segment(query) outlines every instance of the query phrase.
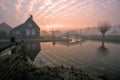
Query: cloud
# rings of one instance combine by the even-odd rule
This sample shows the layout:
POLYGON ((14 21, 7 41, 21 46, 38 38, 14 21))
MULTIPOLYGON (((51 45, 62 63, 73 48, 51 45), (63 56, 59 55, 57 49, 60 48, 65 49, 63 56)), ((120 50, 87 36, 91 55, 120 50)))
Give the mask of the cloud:
POLYGON ((17 3, 15 3, 16 10, 19 12, 20 12, 20 8, 22 7, 22 3, 26 2, 24 1, 26 0, 18 0, 17 3))
POLYGON ((33 14, 34 20, 40 25, 53 25, 57 22, 63 26, 63 25, 68 26, 68 24, 72 26, 76 26, 83 25, 90 26, 90 24, 94 24, 98 22, 100 20, 108 20, 114 23, 118 23, 120 17, 119 15, 120 11, 119 10, 120 6, 120 1, 118 0, 10 0, 0 0, 0 17, 3 16, 0 19, 0 21, 5 20, 13 25, 17 25, 25 21, 29 16, 29 14, 33 14), (10 19, 12 18, 13 20, 10 19), (6 12, 3 12, 4 11, 6 12))
POLYGON ((41 1, 39 0, 31 0, 29 6, 29 12, 33 12, 33 11, 38 3, 41 1))
POLYGON ((0 0, 0 5, 1 9, 5 11, 6 9, 7 11, 7 9, 3 2, 1 1, 0 0))

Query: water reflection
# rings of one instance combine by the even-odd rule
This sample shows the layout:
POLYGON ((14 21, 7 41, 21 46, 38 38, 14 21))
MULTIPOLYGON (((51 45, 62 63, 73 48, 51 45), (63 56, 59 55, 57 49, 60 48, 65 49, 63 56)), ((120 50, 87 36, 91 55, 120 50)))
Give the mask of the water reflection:
POLYGON ((56 41, 54 39, 52 42, 52 45, 56 45, 56 41))
POLYGON ((109 52, 109 49, 105 47, 104 41, 102 41, 102 43, 100 47, 99 46, 97 50, 99 55, 103 56, 107 56, 109 52))
POLYGON ((70 45, 70 41, 65 41, 68 48, 70 45))
MULTIPOLYGON (((42 46, 42 50, 40 54, 35 59, 34 64, 39 67, 40 66, 48 65, 50 66, 54 66, 63 65, 68 66, 73 65, 77 67, 78 65, 78 67, 82 65, 82 68, 87 70, 90 71, 94 71, 100 73, 104 73, 106 75, 110 76, 117 75, 113 74, 120 70, 119 60, 120 58, 119 54, 120 50, 118 44, 116 47, 116 44, 107 43, 106 45, 103 43, 102 43, 99 45, 99 42, 95 41, 87 41, 83 40, 79 42, 78 41, 68 42, 62 41, 64 42, 56 42, 56 46, 51 45, 51 43, 50 42, 46 43, 42 43, 41 46, 42 46), (67 42, 68 43, 70 47, 65 47, 67 46, 67 42), (80 43, 82 43, 82 47, 79 46, 80 43), (97 49, 97 57, 95 54, 97 49), (108 56, 109 53, 113 55, 108 56), (101 46, 99 48, 95 46, 101 46), (110 50, 108 50, 107 46, 108 46, 110 50)), ((115 80, 117 79, 113 79, 111 80, 115 80)))
POLYGON ((59 43, 62 44, 68 47, 76 45, 80 45, 80 46, 85 43, 86 40, 74 41, 69 41, 67 40, 59 43))
POLYGON ((34 62, 35 57, 36 57, 41 50, 41 47, 40 42, 33 42, 29 43, 26 43, 25 45, 25 49, 27 50, 25 50, 28 61, 33 62, 34 62))

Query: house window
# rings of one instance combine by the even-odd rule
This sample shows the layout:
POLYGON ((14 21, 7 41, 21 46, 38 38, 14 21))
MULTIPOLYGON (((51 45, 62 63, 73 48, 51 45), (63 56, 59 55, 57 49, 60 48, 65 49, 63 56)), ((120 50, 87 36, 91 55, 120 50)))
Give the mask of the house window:
POLYGON ((20 35, 20 31, 18 30, 16 30, 15 33, 16 35, 20 35))
POLYGON ((19 30, 15 30, 15 37, 18 38, 20 37, 20 31, 19 30))
POLYGON ((35 29, 32 29, 31 31, 31 35, 34 36, 35 34, 35 29))
POLYGON ((32 27, 32 22, 29 22, 28 25, 30 27, 32 27))
POLYGON ((26 29, 26 36, 30 36, 30 29, 26 29))

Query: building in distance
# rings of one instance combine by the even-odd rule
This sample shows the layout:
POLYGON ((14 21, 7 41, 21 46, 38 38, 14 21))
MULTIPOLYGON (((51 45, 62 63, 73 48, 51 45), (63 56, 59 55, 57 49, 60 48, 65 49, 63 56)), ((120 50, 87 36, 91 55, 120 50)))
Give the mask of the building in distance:
POLYGON ((40 37, 40 27, 34 22, 33 17, 31 14, 28 19, 22 24, 21 24, 14 28, 10 31, 10 37, 15 37, 17 39, 39 39, 40 37))

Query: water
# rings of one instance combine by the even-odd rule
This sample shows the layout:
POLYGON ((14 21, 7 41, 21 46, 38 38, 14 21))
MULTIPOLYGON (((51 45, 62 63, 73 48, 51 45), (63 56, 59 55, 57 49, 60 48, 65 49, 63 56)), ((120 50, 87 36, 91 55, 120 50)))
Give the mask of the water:
POLYGON ((91 41, 84 41, 80 43, 75 43, 57 42, 54 46, 52 42, 41 43, 41 50, 37 55, 34 60, 33 64, 37 66, 38 67, 46 65, 53 66, 61 66, 59 65, 69 66, 73 65, 73 66, 82 68, 84 70, 89 72, 102 74, 109 77, 110 79, 115 80, 120 80, 120 49, 120 45, 109 43, 105 43, 103 46, 101 42, 91 41))
POLYGON ((27 56, 28 61, 38 67, 47 65, 52 66, 62 66, 60 65, 68 66, 68 67, 72 65, 78 68, 80 67, 82 70, 93 73, 102 74, 106 76, 111 80, 120 80, 120 49, 120 45, 111 43, 106 43, 102 44, 101 42, 93 41, 84 41, 80 42, 54 42, 56 43, 48 42, 35 42, 27 43, 25 44, 27 56))

